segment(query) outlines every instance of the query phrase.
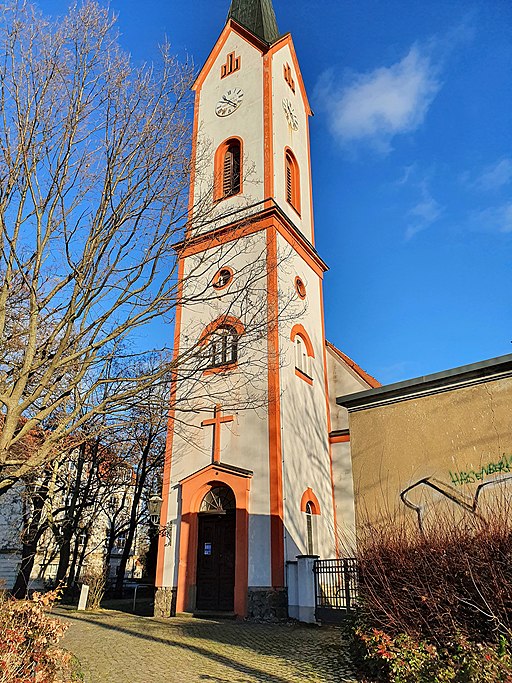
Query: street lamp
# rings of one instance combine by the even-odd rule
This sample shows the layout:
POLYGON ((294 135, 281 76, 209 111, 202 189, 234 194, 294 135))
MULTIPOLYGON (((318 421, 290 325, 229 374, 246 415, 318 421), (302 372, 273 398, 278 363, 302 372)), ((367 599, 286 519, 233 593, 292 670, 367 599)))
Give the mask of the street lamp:
POLYGON ((148 509, 151 526, 156 534, 166 538, 166 545, 170 546, 172 537, 172 521, 168 522, 165 526, 160 526, 160 518, 163 501, 162 497, 157 494, 153 494, 149 499, 148 504, 148 509))

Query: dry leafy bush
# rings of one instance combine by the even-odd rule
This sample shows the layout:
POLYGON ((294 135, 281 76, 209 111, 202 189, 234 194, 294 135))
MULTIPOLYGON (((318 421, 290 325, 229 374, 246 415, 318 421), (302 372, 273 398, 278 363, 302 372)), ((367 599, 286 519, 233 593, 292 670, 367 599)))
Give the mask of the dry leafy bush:
POLYGON ((58 597, 58 591, 43 594, 35 594, 31 600, 16 600, 0 593, 0 683, 61 683, 73 680, 73 664, 71 655, 56 647, 67 627, 57 619, 51 617, 48 613, 58 597))
POLYGON ((87 610, 95 610, 99 609, 105 593, 107 583, 108 567, 104 567, 102 568, 92 568, 85 573, 82 577, 82 583, 89 586, 89 591, 87 603, 87 610))
POLYGON ((438 513, 421 533, 399 514, 391 523, 377 527, 366 525, 367 532, 359 547, 359 574, 360 608, 354 642, 354 654, 365 675, 374 680, 396 683, 512 683, 512 515, 511 502, 497 496, 491 508, 457 515, 438 513))
POLYGON ((402 634, 424 639, 435 645, 442 646, 458 633, 472 641, 490 644, 496 643, 500 634, 512 642, 512 526, 509 515, 498 512, 491 521, 472 516, 456 522, 448 517, 439 517, 435 530, 429 533, 412 535, 405 525, 390 525, 385 529, 374 529, 362 546, 359 557, 360 574, 361 616, 367 627, 381 630, 393 637, 402 634))

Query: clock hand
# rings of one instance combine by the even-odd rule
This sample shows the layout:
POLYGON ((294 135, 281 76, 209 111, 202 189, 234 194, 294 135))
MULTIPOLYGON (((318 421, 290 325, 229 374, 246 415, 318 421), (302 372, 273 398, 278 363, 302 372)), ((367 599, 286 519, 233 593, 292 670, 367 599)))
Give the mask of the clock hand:
POLYGON ((224 98, 223 96, 224 101, 233 106, 237 106, 235 102, 233 102, 224 96, 224 98))

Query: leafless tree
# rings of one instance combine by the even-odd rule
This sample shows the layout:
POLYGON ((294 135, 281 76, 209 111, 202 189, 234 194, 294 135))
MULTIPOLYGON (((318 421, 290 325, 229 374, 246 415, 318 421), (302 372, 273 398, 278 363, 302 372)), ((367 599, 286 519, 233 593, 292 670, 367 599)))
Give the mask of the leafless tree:
MULTIPOLYGON (((201 302, 209 295, 205 278, 215 257, 198 255, 184 276, 178 269, 179 253, 191 233, 188 194, 190 163, 190 87, 194 71, 176 61, 164 45, 160 65, 135 68, 118 46, 114 18, 94 0, 75 6, 58 22, 49 21, 27 2, 14 0, 0 5, 0 410, 3 420, 0 435, 0 496, 19 480, 30 476, 62 453, 58 445, 89 425, 96 415, 110 415, 172 370, 196 376, 203 341, 198 333, 177 353, 163 351, 161 364, 146 373, 126 372, 128 357, 152 355, 156 342, 146 327, 158 320, 172 326, 177 306, 201 302), (36 428, 45 429, 45 441, 32 451, 21 448, 24 439, 36 428)), ((229 307, 245 317, 245 343, 251 344, 268 322, 266 307, 253 302, 265 302, 265 259, 256 257, 246 268, 243 285, 230 291, 229 307)), ((194 230, 221 216, 208 191, 193 206, 194 230)), ((219 264, 236 257, 237 243, 217 249, 219 264)))

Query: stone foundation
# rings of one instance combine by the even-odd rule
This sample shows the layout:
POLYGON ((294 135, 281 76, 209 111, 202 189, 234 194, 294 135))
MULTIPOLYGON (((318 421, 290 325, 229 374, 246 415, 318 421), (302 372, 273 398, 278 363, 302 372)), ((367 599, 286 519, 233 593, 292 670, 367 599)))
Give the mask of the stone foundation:
POLYGON ((154 613, 154 617, 167 618, 176 616, 176 605, 177 589, 175 588, 163 587, 157 589, 155 594, 154 613))
POLYGON ((247 619, 256 621, 273 622, 286 621, 288 618, 288 600, 287 589, 259 588, 254 587, 248 589, 248 606, 247 619))

